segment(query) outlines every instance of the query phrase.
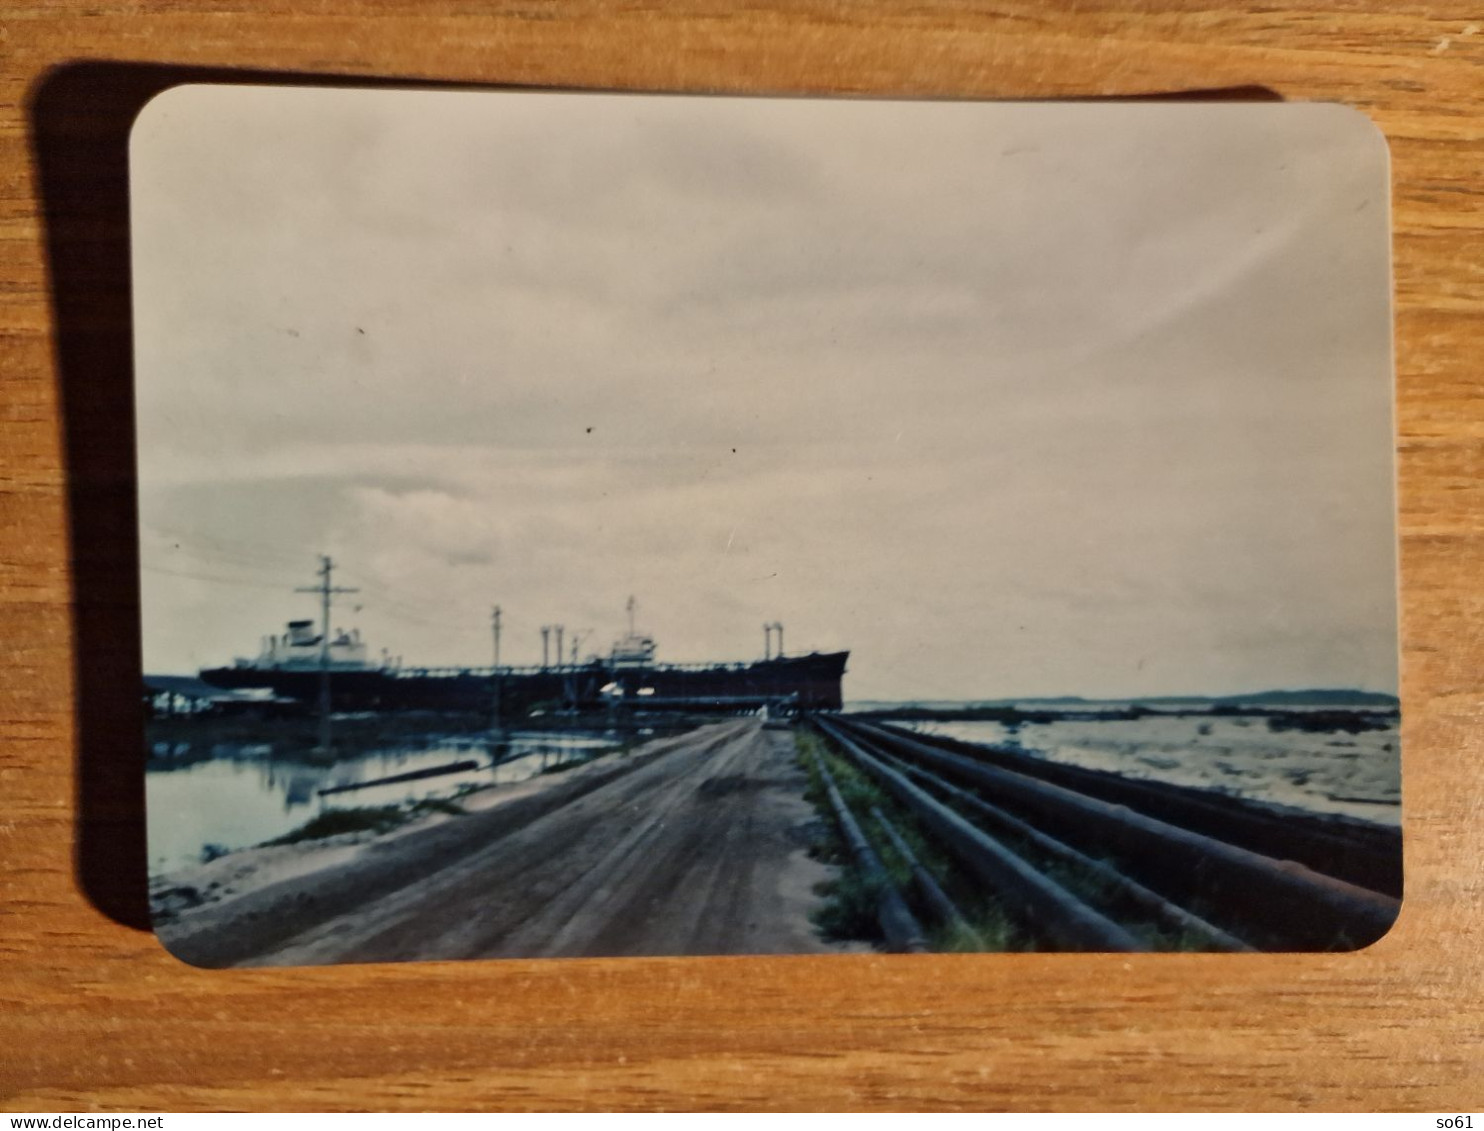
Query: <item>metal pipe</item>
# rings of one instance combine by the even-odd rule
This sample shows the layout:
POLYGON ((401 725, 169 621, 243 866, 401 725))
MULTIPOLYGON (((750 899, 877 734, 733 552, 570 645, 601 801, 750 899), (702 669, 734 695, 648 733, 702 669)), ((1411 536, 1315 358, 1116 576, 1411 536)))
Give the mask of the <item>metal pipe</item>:
POLYGON ((1104 862, 1091 858, 1008 813, 946 782, 929 772, 883 754, 883 760, 908 775, 937 789, 974 816, 998 829, 1027 839, 1041 851, 1059 860, 1082 868, 1099 879, 1109 889, 1168 928, 1197 934, 1220 950, 1234 952, 1251 952, 1253 948, 1241 940, 1160 896, 1104 862))
POLYGON ((1145 949, 1128 931, 1090 907, 1029 864, 997 840, 976 827, 867 752, 832 721, 817 718, 816 723, 849 754, 854 761, 882 783, 923 821, 964 865, 1014 908, 1032 928, 1053 942, 1067 949, 1130 952, 1145 949))
POLYGON ((876 853, 865 836, 839 791, 833 777, 824 762, 816 754, 814 761, 843 834, 857 862, 872 883, 878 886, 877 918, 890 949, 897 952, 921 953, 928 948, 920 926, 906 905, 876 853))
POLYGON ((1296 860, 1314 870, 1396 898, 1402 894, 1400 831, 1334 817, 1315 818, 1312 823, 1296 823, 1291 817, 1277 816, 1241 799, 1222 796, 1214 797, 1163 782, 1132 779, 1115 774, 1033 757, 1023 752, 968 742, 941 735, 919 735, 894 725, 879 725, 882 732, 923 741, 932 746, 1028 775, 1116 804, 1124 804, 1150 816, 1274 858, 1296 860))
POLYGON ((915 884, 924 901, 944 925, 954 930, 980 949, 986 948, 985 940, 969 923, 929 871, 922 864, 900 833, 879 807, 873 806, 870 812, 895 850, 909 866, 915 884))
POLYGON ((1295 861, 1280 861, 1053 784, 936 749, 923 742, 867 727, 884 747, 964 782, 989 790, 1075 841, 1094 844, 1142 866, 1141 877, 1157 891, 1180 898, 1208 894, 1225 909, 1246 905, 1249 916, 1302 945, 1327 949, 1342 941, 1360 947, 1385 935, 1399 912, 1398 900, 1313 871, 1295 861))

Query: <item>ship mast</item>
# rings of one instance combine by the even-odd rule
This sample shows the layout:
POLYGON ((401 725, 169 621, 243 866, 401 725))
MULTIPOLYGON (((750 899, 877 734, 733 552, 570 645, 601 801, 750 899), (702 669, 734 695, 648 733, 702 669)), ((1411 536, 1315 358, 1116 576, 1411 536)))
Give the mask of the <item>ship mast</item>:
POLYGON ((502 608, 498 605, 492 606, 491 623, 493 642, 493 681, 491 733, 494 738, 499 739, 502 730, 501 717, 502 682, 500 663, 500 648, 502 625, 502 608))
POLYGON ((330 641, 330 614, 332 595, 355 593, 359 589, 333 586, 332 582, 333 560, 327 555, 321 555, 320 584, 312 587, 298 587, 295 592, 318 593, 321 597, 322 607, 319 696, 319 753, 326 754, 331 751, 330 641))

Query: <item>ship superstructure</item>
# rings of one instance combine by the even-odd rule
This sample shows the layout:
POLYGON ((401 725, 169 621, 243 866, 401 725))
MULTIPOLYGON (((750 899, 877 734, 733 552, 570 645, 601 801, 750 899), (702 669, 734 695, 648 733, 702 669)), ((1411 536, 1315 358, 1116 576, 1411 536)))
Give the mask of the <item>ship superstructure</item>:
POLYGON ((631 595, 626 604, 628 623, 628 632, 613 643, 609 659, 610 667, 616 670, 623 669, 645 668, 653 664, 656 651, 656 643, 653 637, 639 633, 635 627, 636 600, 631 595))
POLYGON ((331 633, 327 649, 322 648, 323 636, 308 618, 288 622, 284 633, 264 637, 259 655, 253 660, 239 659, 237 665, 269 670, 292 670, 319 671, 323 663, 327 663, 332 671, 360 671, 370 668, 366 645, 362 640, 358 628, 348 631, 337 629, 331 633), (328 654, 327 662, 322 655, 326 650, 328 654))

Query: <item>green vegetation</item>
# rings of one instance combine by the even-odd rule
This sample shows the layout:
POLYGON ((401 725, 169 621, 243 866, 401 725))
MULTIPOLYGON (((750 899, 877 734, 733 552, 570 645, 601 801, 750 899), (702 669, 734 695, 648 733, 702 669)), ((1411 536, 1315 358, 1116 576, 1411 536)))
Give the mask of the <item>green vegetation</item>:
POLYGON ((467 811, 455 801, 439 798, 428 798, 406 805, 397 805, 327 809, 303 825, 279 837, 263 842, 262 847, 286 845, 329 838, 345 834, 368 832, 379 835, 406 824, 429 813, 439 813, 458 816, 467 811))
POLYGON ((1003 908, 939 850, 922 831, 914 816, 854 765, 831 751, 829 744, 812 731, 801 728, 794 731, 799 760, 810 779, 805 796, 820 814, 822 830, 811 850, 811 856, 840 870, 838 876, 819 885, 818 892, 826 900, 813 919, 822 936, 830 940, 882 942, 876 915, 879 884, 866 877, 857 866, 839 827, 812 755, 818 755, 827 766, 841 794, 895 884, 921 923, 933 950, 947 952, 1022 950, 1030 948, 1030 940, 1015 930, 1003 908), (916 890, 909 863, 898 854, 871 811, 878 807, 921 863, 948 893, 979 938, 937 921, 916 890))
POLYGON ((407 818, 406 812, 399 806, 365 807, 326 810, 298 828, 277 838, 264 842, 265 846, 285 845, 350 833, 371 831, 381 833, 401 825, 407 818))
MULTIPOLYGON (((1036 950, 1038 945, 999 899, 937 846, 911 813, 852 762, 834 753, 830 744, 815 732, 796 730, 799 758, 811 777, 806 798, 814 803, 827 830, 812 852, 819 859, 842 869, 839 877, 819 887, 827 901, 814 920, 827 939, 881 941, 875 914, 877 889, 860 874, 839 831, 811 754, 820 755, 868 839, 926 931, 933 950, 950 952, 1036 950), (983 942, 966 932, 938 921, 916 893, 909 862, 899 856, 871 812, 878 806, 922 865, 934 877, 983 942)), ((1105 877, 1081 864, 1050 857, 1026 837, 986 827, 984 831, 1082 902, 1116 919, 1150 951, 1203 951, 1211 948, 1203 937, 1151 923, 1145 914, 1121 906, 1123 900, 1105 877)), ((1096 861, 1122 872, 1119 860, 1105 859, 1096 861)), ((1208 912, 1198 904, 1190 909, 1199 916, 1208 912)))
POLYGON ((416 816, 426 812, 435 812, 453 816, 464 815, 467 811, 455 800, 440 798, 428 798, 414 803, 408 810, 410 816, 416 816))
POLYGON ((582 749, 577 751, 570 757, 545 767, 539 771, 539 775, 550 775, 565 772, 590 763, 615 752, 627 753, 633 746, 633 742, 626 742, 620 745, 582 749))
POLYGON ((810 918, 823 937, 832 941, 881 941, 881 932, 877 917, 877 909, 881 891, 881 883, 871 880, 852 864, 841 864, 841 875, 819 885, 818 892, 826 901, 810 918))

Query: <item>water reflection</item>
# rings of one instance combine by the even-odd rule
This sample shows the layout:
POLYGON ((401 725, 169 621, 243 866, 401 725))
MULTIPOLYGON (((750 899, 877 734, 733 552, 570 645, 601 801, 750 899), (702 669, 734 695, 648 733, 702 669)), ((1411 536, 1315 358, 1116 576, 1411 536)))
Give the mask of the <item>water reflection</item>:
POLYGON ((287 834, 328 809, 396 805, 423 800, 453 798, 472 789, 518 783, 557 766, 616 750, 615 737, 592 733, 512 732, 496 743, 487 737, 441 737, 357 751, 330 764, 318 764, 262 743, 160 741, 152 744, 146 778, 148 837, 151 873, 156 874, 287 834), (322 797, 319 791, 474 760, 475 768, 414 780, 374 785, 322 797))

